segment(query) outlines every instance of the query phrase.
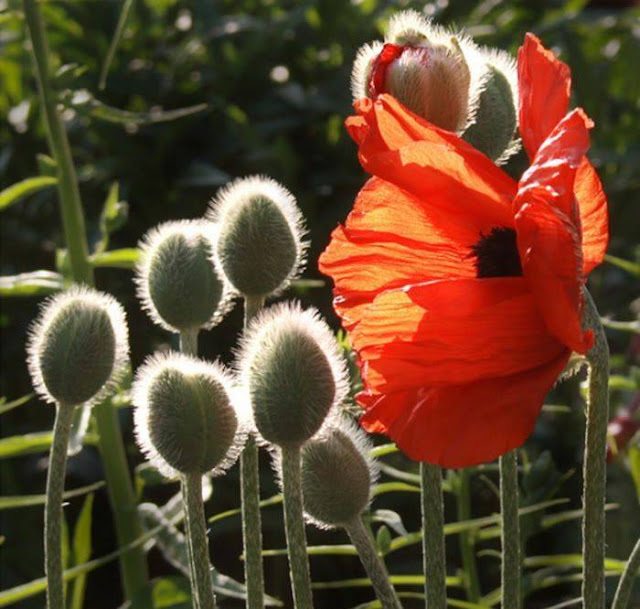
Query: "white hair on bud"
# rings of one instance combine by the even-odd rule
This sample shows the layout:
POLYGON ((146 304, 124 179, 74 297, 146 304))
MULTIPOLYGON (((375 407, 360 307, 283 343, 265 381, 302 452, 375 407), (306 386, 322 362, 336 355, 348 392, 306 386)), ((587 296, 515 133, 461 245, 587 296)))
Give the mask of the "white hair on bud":
MULTIPOLYGON (((304 238, 307 233, 305 222, 295 197, 289 190, 272 178, 262 175, 255 175, 236 179, 220 189, 209 205, 205 217, 218 226, 225 221, 229 211, 257 197, 265 197, 275 204, 284 217, 290 229, 296 248, 296 261, 287 277, 276 291, 268 295, 274 296, 280 293, 288 287, 292 281, 298 277, 304 268, 309 244, 304 238)), ((214 261, 219 273, 226 276, 216 255, 214 261)))
POLYGON ((354 101, 363 98, 369 97, 369 83, 371 72, 373 62, 382 50, 383 46, 381 41, 376 41, 361 46, 356 55, 352 69, 351 80, 351 90, 354 101))
POLYGON ((44 339, 51 324, 65 307, 80 302, 85 303, 90 307, 99 308, 105 311, 110 320, 115 340, 114 361, 111 376, 100 391, 95 394, 86 404, 92 405, 102 400, 115 390, 119 383, 126 374, 129 362, 129 337, 125 311, 119 302, 115 298, 108 294, 80 284, 75 284, 67 290, 46 299, 40 306, 40 315, 32 324, 28 331, 27 352, 27 364, 35 391, 40 396, 47 402, 56 404, 56 400, 52 396, 45 385, 40 364, 40 356, 44 339))
MULTIPOLYGON (((325 421, 331 419, 338 408, 345 400, 349 391, 349 379, 347 365, 339 345, 331 329, 321 317, 317 309, 313 308, 303 309, 298 301, 279 303, 263 310, 254 318, 241 339, 236 360, 236 368, 243 395, 242 401, 250 403, 249 386, 250 373, 254 359, 265 345, 277 340, 279 336, 288 332, 305 334, 316 343, 327 359, 335 385, 335 391, 332 405, 325 421)), ((270 444, 261 438, 253 422, 253 429, 262 445, 270 444)))
MULTIPOLYGON (((204 239, 209 242, 211 251, 215 253, 215 244, 217 233, 217 226, 211 222, 199 219, 169 221, 150 229, 142 239, 139 245, 141 255, 136 267, 135 275, 136 293, 141 302, 143 308, 155 324, 172 333, 178 333, 179 330, 168 324, 164 320, 159 314, 149 292, 149 273, 154 251, 169 237, 176 234, 182 235, 189 241, 199 239, 204 239)), ((202 327, 207 330, 217 325, 231 309, 234 302, 235 292, 223 273, 216 266, 215 270, 223 287, 222 297, 218 306, 208 323, 202 327)))
POLYGON ((415 10, 405 10, 394 15, 388 22, 385 38, 385 42, 396 44, 420 45, 422 43, 449 45, 452 34, 451 30, 443 26, 435 24, 429 19, 415 10))
POLYGON ((150 391, 157 378, 166 370, 176 371, 185 376, 207 376, 222 386, 229 399, 229 403, 235 413, 237 421, 237 428, 234 439, 224 459, 212 470, 208 474, 214 476, 222 475, 236 462, 243 449, 250 427, 249 405, 239 399, 234 376, 225 366, 218 362, 210 362, 178 352, 156 353, 147 358, 136 374, 132 388, 132 401, 134 408, 134 419, 136 440, 147 460, 167 478, 177 478, 181 473, 169 465, 159 453, 151 440, 149 430, 150 402, 150 391))

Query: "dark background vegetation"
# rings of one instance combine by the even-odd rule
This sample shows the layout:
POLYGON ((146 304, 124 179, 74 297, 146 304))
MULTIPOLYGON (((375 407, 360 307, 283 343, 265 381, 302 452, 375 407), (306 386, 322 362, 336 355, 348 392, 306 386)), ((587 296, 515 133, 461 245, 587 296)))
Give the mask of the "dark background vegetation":
MULTIPOLYGON (((116 0, 43 1, 54 67, 72 64, 57 80, 59 90, 87 90, 109 107, 145 114, 206 103, 205 111, 170 122, 135 124, 139 117, 106 112, 101 117, 68 92, 65 118, 78 170, 91 241, 97 240, 99 215, 110 186, 116 181, 129 209, 128 221, 111 237, 111 248, 133 247, 148 229, 165 220, 200 217, 218 188, 234 177, 262 172, 284 183, 297 197, 308 223, 312 244, 305 278, 320 278, 315 262, 336 224, 344 219, 365 177, 342 123, 350 111, 349 76, 357 47, 379 36, 387 18, 400 8, 422 9, 440 23, 464 27, 478 42, 515 52, 527 31, 534 31, 572 67, 575 99, 596 121, 591 155, 609 194, 611 222, 610 253, 634 261, 640 259, 640 118, 640 11, 623 2, 466 0, 422 2, 369 0, 302 2, 279 0, 136 0, 103 92, 97 81, 123 3, 116 0)), ((48 152, 19 5, 0 1, 0 186, 42 173, 36 154, 48 152)), ((55 190, 45 190, 1 213, 2 276, 56 267, 56 249, 63 247, 55 190)), ((570 413, 544 414, 526 449, 532 460, 547 449, 554 463, 542 471, 531 492, 552 487, 558 472, 578 471, 564 481, 555 495, 569 498, 568 507, 579 508, 583 419, 578 380, 561 385, 552 402, 571 406, 570 413)), ((1 512, 0 588, 5 589, 41 576, 41 507, 1 512)), ((31 391, 23 352, 27 328, 37 309, 39 298, 7 298, 1 299, 2 367, 0 394, 12 400, 31 391)), ((640 530, 638 500, 624 455, 609 467, 609 501, 620 503, 609 515, 608 556, 624 559, 640 530)), ((170 339, 139 310, 129 269, 97 269, 97 286, 114 294, 126 306, 130 321, 133 365, 137 366, 148 353, 166 346, 170 339)), ((602 314, 624 321, 638 315, 638 278, 607 262, 592 274, 591 289, 602 314)), ((612 367, 620 382, 612 397, 613 410, 630 402, 637 387, 640 346, 637 334, 611 331, 612 367)), ((0 460, 2 496, 44 492, 45 453, 0 460)), ((240 522, 231 518, 212 530, 213 563, 223 572, 242 580, 240 522)), ((36 400, 1 417, 2 438, 51 428, 53 413, 51 408, 36 400)), ((90 574, 86 608, 113 609, 122 601, 115 563, 90 574)), ((527 546, 528 555, 579 552, 579 528, 576 521, 534 536, 527 546)), ((228 360, 242 320, 239 307, 218 327, 201 338, 205 355, 228 360)), ((93 557, 114 549, 111 518, 104 490, 96 494, 93 521, 93 557)), ((354 557, 311 557, 315 582, 362 575, 354 557)), ((103 479, 99 456, 91 446, 70 462, 67 488, 103 479)), ((402 513, 408 531, 419 528, 417 494, 387 494, 374 506, 402 513)), ((216 483, 207 509, 210 514, 239 505, 236 468, 229 477, 216 483)), ((288 600, 287 568, 284 557, 265 560, 268 592, 288 600)), ((371 598, 370 590, 318 592, 317 607, 350 607, 371 598)), ((474 517, 497 511, 498 503, 489 486, 477 475, 472 486, 474 517)), ((337 330, 329 286, 297 291, 302 301, 320 308, 337 330)), ((539 591, 528 598, 528 607, 543 607, 578 595, 575 584, 539 591)), ((389 565, 394 573, 420 573, 419 550, 415 546, 390 556, 389 565)), ((279 507, 264 511, 265 547, 284 547, 279 507)), ((490 555, 478 559, 484 593, 498 586, 499 561, 490 555)), ((132 466, 142 461, 131 438, 130 410, 123 408, 121 414, 132 466)), ((149 554, 153 576, 175 573, 156 550, 149 554)), ((448 571, 454 575, 461 563, 454 535, 448 539, 448 571)), ((144 499, 163 502, 176 491, 176 485, 150 488, 144 499)), ((346 542, 342 535, 310 531, 310 543, 346 542)), ((263 497, 275 493, 267 458, 263 459, 263 497)), ((71 523, 82 501, 74 500, 66 510, 71 523)), ((448 498, 447 520, 456 520, 453 501, 448 498)), ((43 607, 43 596, 19 606, 43 607)), ((416 467, 398 458, 396 465, 413 472, 416 467)))

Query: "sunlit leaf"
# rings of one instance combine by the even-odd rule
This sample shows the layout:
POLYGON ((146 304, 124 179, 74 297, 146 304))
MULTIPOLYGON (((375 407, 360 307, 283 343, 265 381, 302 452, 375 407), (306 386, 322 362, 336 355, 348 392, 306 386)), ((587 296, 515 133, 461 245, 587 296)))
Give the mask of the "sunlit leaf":
MULTIPOLYGON (((36 432, 34 433, 8 437, 0 439, 0 459, 16 457, 41 452, 49 450, 52 438, 52 432, 36 432)), ((85 444, 97 444, 98 438, 96 434, 88 434, 85 438, 85 444)))
MULTIPOLYGON (((93 502, 94 494, 89 494, 86 498, 75 527, 73 541, 73 559, 74 565, 79 565, 88 561, 91 555, 92 548, 91 527, 93 502)), ((82 609, 84 604, 87 574, 83 574, 74 579, 71 600, 71 609, 82 609)))
POLYGON ((0 191, 0 211, 5 209, 19 202, 23 199, 30 195, 52 186, 56 185, 57 181, 56 177, 44 176, 27 178, 0 191))
POLYGON ((615 256, 609 255, 604 256, 605 261, 619 268, 628 272, 636 277, 640 277, 640 264, 635 262, 629 261, 615 256))
POLYGON ((109 70, 119 44, 122 38, 129 16, 134 5, 134 0, 124 0, 114 34, 112 38, 100 73, 99 82, 99 87, 102 91, 105 87, 109 70))
POLYGON ((64 289, 64 278, 58 273, 44 270, 40 270, 17 275, 0 277, 0 297, 15 297, 42 296, 51 294, 60 291, 64 289))
MULTIPOLYGON (((0 510, 9 509, 20 508, 32 506, 44 505, 46 498, 46 494, 32 494, 34 495, 12 496, 8 496, 0 497, 0 510)), ((105 486, 105 482, 101 481, 92 484, 68 491, 64 493, 64 499, 67 500, 93 492, 102 488, 105 486)))
POLYGON ((0 415, 4 414, 27 403, 32 400, 35 395, 36 394, 32 393, 12 401, 8 402, 6 400, 4 397, 0 399, 0 415))
POLYGON ((140 250, 133 248, 124 248, 95 254, 90 257, 91 264, 96 267, 108 267, 129 269, 133 269, 138 261, 140 256, 140 250))
MULTIPOLYGON (((318 590, 371 587, 372 583, 368 578, 354 578, 342 580, 321 582, 312 583, 312 588, 318 590)), ((391 575, 389 579, 394 586, 424 586, 424 574, 418 575, 391 575)), ((446 585, 449 587, 458 587, 463 585, 460 576, 446 576, 446 585)))

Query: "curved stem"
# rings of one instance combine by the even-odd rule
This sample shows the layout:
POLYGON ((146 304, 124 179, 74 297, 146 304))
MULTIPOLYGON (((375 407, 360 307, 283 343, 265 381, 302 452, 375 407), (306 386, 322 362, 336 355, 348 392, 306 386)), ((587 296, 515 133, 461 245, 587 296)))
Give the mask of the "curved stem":
POLYGON ((64 482, 67 458, 67 450, 75 406, 61 404, 57 406, 50 454, 46 487, 45 520, 44 528, 45 544, 45 570, 47 582, 47 609, 65 609, 62 555, 62 530, 64 482))
POLYGON ((313 609, 313 601, 311 589, 311 582, 303 513, 303 505, 301 483, 301 452, 299 446, 281 447, 282 459, 282 474, 284 515, 291 582, 295 609, 313 609))
POLYGON ((517 459, 516 450, 512 450, 500 457, 500 492, 501 514, 502 568, 501 574, 502 592, 502 609, 520 609, 521 601, 521 556, 519 518, 518 510, 519 506, 517 459))
MULTIPOLYGON (((464 576, 464 580, 468 601, 474 603, 478 603, 480 596, 480 592, 476 560, 475 555, 475 538, 473 532, 468 531, 464 531, 459 534, 460 549, 462 558, 464 576)), ((463 468, 458 471, 458 477, 456 489, 457 497, 457 515, 459 521, 465 521, 471 519, 471 504, 470 487, 472 468, 463 468)))
MULTIPOLYGON (((245 584, 247 591, 247 609, 264 609, 264 579, 262 557, 262 539, 260 501, 259 472, 259 450, 254 436, 250 434, 240 457, 241 499, 244 562, 245 578, 245 584)), ((257 313, 264 303, 264 298, 244 297, 244 328, 247 329, 252 319, 257 313)))
POLYGON ((609 348, 598 311, 588 291, 584 290, 585 297, 584 326, 593 330, 595 341, 593 348, 586 354, 589 365, 588 398, 587 406, 583 479, 583 572, 582 594, 584 601, 584 609, 605 609, 604 569, 605 549, 605 526, 606 454, 609 401, 608 389, 609 375, 609 348))
POLYGON ((634 580, 640 569, 640 537, 636 543, 631 553, 619 582, 618 586, 611 609, 626 609, 630 599, 633 586, 634 580))
POLYGON ((425 596, 427 609, 446 609, 446 564, 444 534, 444 517, 441 468, 427 463, 420 463, 421 481, 421 498, 423 542, 423 562, 425 578, 425 596))
POLYGON ((386 567, 382 559, 379 555, 372 539, 360 516, 344 527, 356 549, 360 559, 371 581, 376 594, 382 606, 382 609, 402 609, 396 593, 390 581, 386 567))
POLYGON ((206 528, 204 507, 202 497, 202 475, 198 473, 188 473, 181 476, 182 491, 185 505, 187 528, 192 557, 191 582, 192 594, 195 606, 199 609, 216 609, 216 603, 212 585, 207 532, 206 528))

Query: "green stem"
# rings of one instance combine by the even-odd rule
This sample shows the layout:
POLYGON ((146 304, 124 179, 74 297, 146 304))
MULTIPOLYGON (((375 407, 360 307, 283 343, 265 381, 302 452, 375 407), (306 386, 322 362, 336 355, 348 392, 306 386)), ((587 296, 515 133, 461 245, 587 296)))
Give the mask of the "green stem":
MULTIPOLYGON (((75 170, 65 129, 57 110, 57 99, 51 83, 49 68, 49 52, 43 20, 36 0, 23 0, 23 4, 27 29, 31 41, 40 101, 44 112, 46 128, 50 150, 56 162, 60 210, 73 280, 82 283, 93 285, 93 273, 89 260, 84 217, 75 170)), ((130 545, 142 533, 137 519, 136 502, 116 413, 109 400, 96 406, 94 410, 99 436, 99 446, 105 470, 111 507, 114 515, 117 540, 120 546, 130 545)), ((132 603, 134 609, 142 609, 151 607, 148 570, 143 548, 135 547, 121 556, 121 576, 126 596, 132 603)))
POLYGON ((196 329, 182 331, 180 334, 180 351, 185 354, 197 357, 198 353, 198 340, 199 328, 194 328, 196 329))
MULTIPOLYGON (((260 501, 259 470, 259 450, 254 436, 250 434, 240 457, 241 500, 245 580, 247 592, 246 609, 264 609, 264 579, 262 557, 262 539, 260 501)), ((247 329, 251 320, 257 313, 264 303, 264 298, 244 297, 244 328, 247 329)))
POLYGON ((311 589, 311 581, 303 512, 303 504, 301 482, 301 451, 300 446, 282 446, 281 450, 282 464, 282 476, 284 515, 291 583, 295 609, 313 609, 313 601, 311 589))
POLYGON ((423 546, 423 562, 425 578, 425 596, 427 609, 446 609, 446 563, 444 533, 444 516, 441 467, 426 463, 420 463, 421 481, 421 495, 423 546))
MULTIPOLYGON (((474 603, 478 603, 480 596, 480 591, 476 560, 475 557, 475 535, 469 531, 462 531, 459 536, 460 548, 462 559, 464 575, 463 576, 468 601, 474 603)), ((457 515, 459 521, 463 521, 470 520, 472 516, 471 511, 471 502, 470 487, 472 470, 469 468, 459 469, 456 489, 457 493, 457 515)))
POLYGON ((202 475, 198 473, 188 473, 181 476, 182 492, 185 503, 187 529, 191 548, 193 567, 191 571, 191 581, 192 595, 195 601, 195 606, 199 609, 216 609, 216 603, 212 585, 207 532, 205 522, 205 515, 202 497, 202 475))
POLYGON ((640 569, 640 538, 639 538, 631 553, 619 582, 618 586, 611 609, 626 609, 630 599, 634 580, 640 569))
POLYGON ((595 339, 594 347, 586 354, 589 365, 588 398, 586 417, 586 425, 583 482, 583 554, 584 558, 583 569, 582 595, 584 600, 584 609, 605 609, 604 567, 605 553, 605 514, 604 510, 606 487, 606 455, 609 402, 608 388, 609 374, 609 350, 607 341, 598 311, 588 291, 584 290, 585 297, 584 326, 593 330, 595 339))
POLYGON ((501 512, 502 570, 501 574, 502 590, 502 609, 520 609, 521 603, 521 556, 519 518, 518 511, 519 507, 518 488, 517 454, 514 449, 500 457, 500 494, 501 512))
POLYGON ((47 582, 47 609, 65 609, 62 555, 62 528, 64 483, 67 458, 67 451, 74 412, 74 406, 63 404, 57 406, 50 454, 46 487, 45 520, 44 528, 45 546, 45 570, 47 582))
POLYGON ((400 602, 392 585, 385 565, 378 553, 372 539, 363 522, 360 516, 344 527, 358 553, 360 559, 371 581, 376 594, 382 606, 382 609, 402 609, 400 602))

